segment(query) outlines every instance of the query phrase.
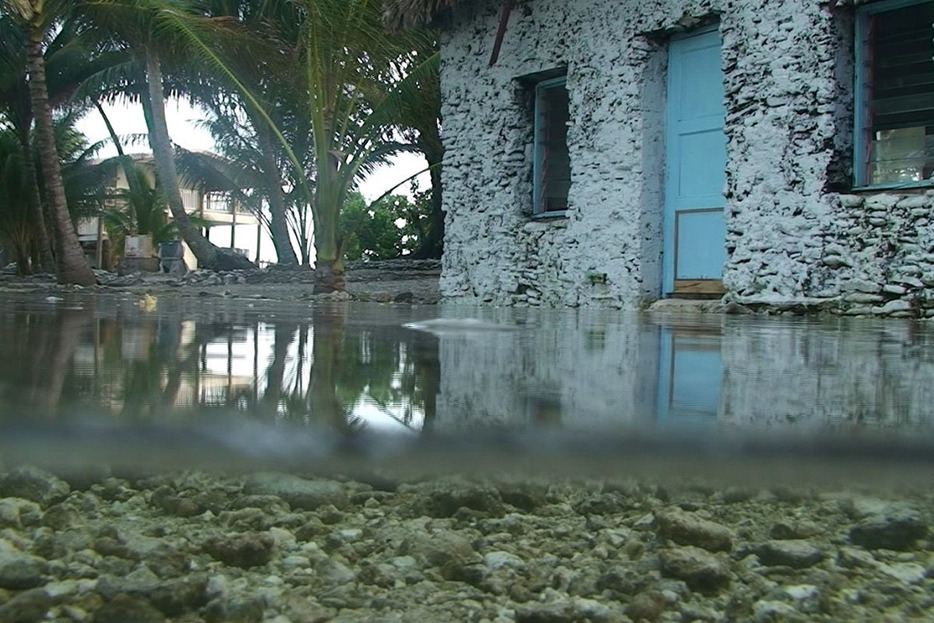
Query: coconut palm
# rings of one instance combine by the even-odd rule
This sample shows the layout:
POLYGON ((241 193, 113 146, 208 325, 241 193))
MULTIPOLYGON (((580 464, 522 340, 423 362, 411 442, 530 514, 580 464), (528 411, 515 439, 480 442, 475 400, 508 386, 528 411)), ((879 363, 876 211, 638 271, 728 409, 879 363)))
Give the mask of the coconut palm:
POLYGON ((180 171, 188 184, 197 184, 197 178, 213 183, 213 189, 227 191, 258 217, 273 239, 279 265, 296 266, 300 263, 291 240, 298 240, 303 264, 307 264, 311 242, 311 229, 307 219, 308 207, 292 175, 292 171, 280 145, 262 119, 258 120, 242 109, 242 102, 219 87, 204 90, 208 97, 193 96, 210 114, 203 124, 215 139, 218 155, 182 151, 179 161, 180 171))
MULTIPOLYGON (((0 119, 0 198, 0 238, 14 254, 19 273, 29 272, 33 251, 35 232, 31 213, 32 193, 37 194, 39 203, 48 192, 43 180, 36 181, 31 177, 36 165, 29 162, 35 150, 23 149, 13 125, 0 119)), ((76 220, 96 215, 99 208, 101 194, 111 176, 105 170, 104 165, 92 160, 100 145, 90 145, 85 136, 74 128, 76 115, 58 115, 55 121, 54 132, 63 186, 71 220, 76 220)))
POLYGON ((68 210, 55 140, 53 119, 46 79, 46 70, 44 54, 50 33, 64 12, 64 3, 58 0, 2 0, 2 6, 7 15, 15 17, 25 32, 26 64, 31 113, 35 121, 39 159, 46 192, 46 204, 54 233, 56 256, 56 270, 58 281, 62 283, 89 285, 96 283, 96 278, 82 250, 68 210))
MULTIPOLYGON (((389 34, 382 25, 382 0, 297 0, 290 3, 297 8, 298 39, 295 48, 298 65, 294 74, 294 82, 301 95, 302 106, 298 110, 308 120, 314 177, 300 179, 300 185, 312 207, 316 256, 316 292, 326 292, 344 289, 342 249, 343 236, 339 226, 340 211, 350 191, 375 165, 391 155, 413 147, 392 138, 396 116, 408 99, 417 96, 418 79, 437 71, 437 55, 424 59, 412 55, 412 50, 424 49, 423 40, 429 35, 420 31, 389 34)), ((261 92, 236 70, 236 65, 225 58, 223 45, 218 47, 206 25, 174 11, 165 2, 161 13, 200 50, 202 59, 230 80, 268 126, 282 146, 297 176, 306 170, 286 134, 266 107, 261 92)))
POLYGON ((0 194, 3 198, 0 208, 0 241, 9 252, 16 263, 18 272, 23 275, 30 270, 33 234, 27 186, 26 161, 20 142, 14 132, 7 126, 0 125, 0 194))
POLYGON ((186 53, 185 42, 171 27, 174 22, 165 17, 182 18, 203 14, 197 3, 180 0, 161 2, 146 0, 91 0, 74 5, 75 16, 83 25, 83 32, 88 36, 96 37, 102 50, 124 55, 125 62, 101 72, 86 84, 80 95, 88 98, 123 97, 139 101, 143 108, 157 181, 170 210, 177 229, 202 266, 219 270, 254 267, 249 260, 229 250, 219 248, 206 239, 184 209, 175 162, 175 150, 168 132, 165 109, 167 94, 163 70, 167 66, 178 72, 186 71, 193 59, 186 53))
MULTIPOLYGON (((26 33, 21 21, 0 10, 0 106, 0 112, 19 140, 24 155, 27 197, 29 201, 31 234, 35 248, 32 255, 38 256, 42 269, 52 272, 56 269, 47 233, 39 188, 42 182, 36 172, 33 143, 33 118, 26 64, 26 33)), ((72 118, 63 125, 56 120, 57 139, 78 137, 69 124, 84 110, 83 103, 77 105, 72 96, 80 85, 90 77, 113 64, 113 59, 105 54, 95 53, 78 34, 73 20, 65 19, 57 24, 44 49, 49 103, 55 112, 72 118), (60 133, 68 128, 65 134, 60 133)), ((66 200, 72 220, 80 209, 66 191, 66 200)), ((74 170, 87 174, 92 168, 81 166, 74 170)), ((73 160, 76 154, 71 157, 59 153, 60 161, 73 160)))
MULTIPOLYGON (((283 190, 298 188, 282 148, 265 120, 251 101, 241 96, 232 82, 217 72, 201 73, 196 84, 185 83, 187 94, 211 113, 212 117, 206 126, 213 135, 221 153, 249 180, 253 198, 264 203, 268 217, 264 221, 274 243, 279 265, 295 266, 299 262, 292 243, 293 237, 299 241, 303 263, 307 263, 310 249, 310 232, 306 217, 309 206, 302 200, 296 201, 296 193, 283 190)), ((288 136, 296 154, 310 153, 311 149, 301 143, 309 136, 307 116, 296 112, 301 104, 300 91, 296 89, 293 68, 298 64, 299 12, 292 2, 259 2, 236 0, 208 0, 205 11, 214 18, 238 24, 240 31, 239 36, 217 40, 222 46, 225 63, 246 84, 250 84, 261 101, 263 109, 288 136), (242 49, 249 49, 251 54, 244 54, 242 49)), ((303 177, 307 177, 311 165, 305 157, 303 177)))
POLYGON ((26 227, 21 232, 26 247, 17 251, 26 253, 17 261, 18 270, 29 273, 32 269, 28 261, 33 254, 38 258, 38 267, 47 272, 55 272, 55 264, 38 190, 35 167, 31 155, 31 135, 32 115, 28 85, 26 78, 25 32, 20 23, 10 14, 0 14, 0 112, 4 119, 4 129, 10 132, 12 137, 18 140, 22 165, 21 172, 27 175, 21 182, 25 200, 25 221, 16 221, 26 227))

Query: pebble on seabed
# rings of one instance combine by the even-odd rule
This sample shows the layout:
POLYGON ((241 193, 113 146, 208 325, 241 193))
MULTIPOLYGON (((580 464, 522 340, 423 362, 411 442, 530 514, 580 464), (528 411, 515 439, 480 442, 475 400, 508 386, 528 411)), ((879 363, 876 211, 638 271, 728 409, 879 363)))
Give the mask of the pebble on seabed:
POLYGON ((553 622, 597 621, 613 623, 698 620, 792 621, 934 620, 934 543, 929 539, 934 493, 890 501, 843 493, 775 493, 751 490, 726 496, 715 489, 581 480, 436 478, 407 483, 380 476, 380 489, 361 482, 266 472, 240 478, 195 471, 125 479, 104 475, 71 482, 40 469, 25 466, 0 474, 0 622, 17 623, 44 621, 211 623, 298 623, 310 621, 553 622))

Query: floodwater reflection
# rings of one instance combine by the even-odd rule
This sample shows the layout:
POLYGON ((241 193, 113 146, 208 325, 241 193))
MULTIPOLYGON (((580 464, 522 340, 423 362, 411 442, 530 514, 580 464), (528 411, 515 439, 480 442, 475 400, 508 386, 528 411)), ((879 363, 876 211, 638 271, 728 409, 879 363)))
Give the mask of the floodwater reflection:
POLYGON ((262 425, 288 423, 340 431, 392 431, 408 434, 486 430, 598 432, 672 427, 687 430, 777 430, 798 432, 883 431, 930 436, 934 419, 934 328, 925 323, 842 319, 814 320, 714 316, 658 317, 591 310, 474 310, 345 304, 315 307, 247 301, 164 299, 155 312, 144 311, 134 297, 71 296, 58 301, 26 296, 0 301, 0 424, 94 415, 125 422, 162 423, 238 414, 262 425))

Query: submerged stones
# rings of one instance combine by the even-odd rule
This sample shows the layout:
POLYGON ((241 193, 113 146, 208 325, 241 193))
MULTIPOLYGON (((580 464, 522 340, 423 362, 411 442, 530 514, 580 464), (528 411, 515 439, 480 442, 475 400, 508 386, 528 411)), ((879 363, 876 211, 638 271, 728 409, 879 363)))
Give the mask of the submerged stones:
POLYGON ((33 501, 44 507, 65 498, 70 491, 69 485, 64 481, 43 470, 30 466, 24 466, 13 470, 0 478, 0 497, 19 498, 33 501))
POLYGON ((40 621, 200 623, 299 623, 305 621, 488 621, 603 621, 608 623, 743 620, 881 620, 892 601, 919 614, 930 610, 934 580, 926 522, 934 505, 932 495, 905 505, 860 498, 825 498, 806 492, 751 490, 737 496, 708 487, 676 487, 629 481, 445 478, 308 478, 267 472, 241 478, 192 472, 134 480, 107 478, 86 484, 49 507, 19 498, 0 498, 6 519, 0 529, 0 622, 33 623, 40 621), (177 500, 196 500, 201 513, 178 512, 177 500), (907 549, 895 550, 876 546, 901 544, 907 549), (326 494, 309 501, 309 491, 326 494))
POLYGON ((21 592, 4 604, 0 605, 0 621, 7 623, 36 623, 45 619, 45 615, 53 605, 52 599, 45 590, 34 589, 21 592))
POLYGON ((928 533, 927 523, 922 520, 919 514, 908 510, 889 514, 870 516, 849 530, 849 538, 852 543, 871 549, 909 550, 915 545, 916 541, 925 537, 928 533))
POLYGON ((658 515, 659 531, 661 535, 679 544, 696 546, 712 552, 724 551, 729 552, 732 548, 732 535, 729 529, 719 524, 679 511, 669 511, 658 515))
POLYGON ((786 566, 798 569, 810 567, 821 561, 824 557, 823 551, 806 540, 791 539, 793 540, 772 540, 755 547, 754 550, 761 563, 768 566, 786 566))
POLYGON ((306 510, 313 510, 326 505, 332 505, 338 508, 345 507, 348 502, 345 489, 335 482, 323 480, 310 480, 288 474, 273 472, 263 472, 252 475, 246 480, 245 492, 256 495, 271 495, 276 496, 289 503, 292 508, 306 510))
POLYGON ((729 567, 722 558, 697 547, 689 546, 681 548, 663 551, 660 557, 662 574, 682 580, 692 589, 704 593, 714 593, 729 586, 731 579, 729 567))
POLYGON ((248 568, 263 565, 270 561, 272 557, 274 542, 273 537, 267 533, 247 533, 214 537, 207 542, 204 547, 205 551, 218 560, 233 567, 248 568))
POLYGON ((36 587, 42 583, 46 564, 39 558, 2 549, 2 544, 0 544, 0 588, 11 589, 26 589, 36 587))
POLYGON ((449 530, 437 530, 429 532, 419 532, 411 535, 402 543, 398 551, 399 554, 411 556, 420 564, 430 567, 437 568, 445 579, 466 579, 469 575, 469 568, 482 561, 481 557, 475 552, 469 540, 457 533, 449 530))

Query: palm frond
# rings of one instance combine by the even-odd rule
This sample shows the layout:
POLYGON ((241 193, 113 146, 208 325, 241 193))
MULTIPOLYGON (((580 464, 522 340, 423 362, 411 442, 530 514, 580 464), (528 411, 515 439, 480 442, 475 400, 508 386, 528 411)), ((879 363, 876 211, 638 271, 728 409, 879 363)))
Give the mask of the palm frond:
POLYGON ((424 25, 430 22, 439 12, 449 9, 463 0, 384 0, 384 8, 383 17, 387 26, 395 31, 424 25))

